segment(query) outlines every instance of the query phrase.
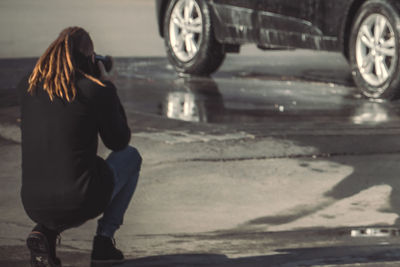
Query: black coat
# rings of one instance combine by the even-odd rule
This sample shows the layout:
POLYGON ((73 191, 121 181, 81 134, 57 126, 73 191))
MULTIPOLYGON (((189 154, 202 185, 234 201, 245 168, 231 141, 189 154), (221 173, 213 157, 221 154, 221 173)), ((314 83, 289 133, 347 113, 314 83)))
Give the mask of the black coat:
POLYGON ((105 82, 105 88, 85 78, 81 77, 76 82, 78 94, 75 100, 71 103, 56 97, 52 102, 47 94, 40 85, 33 96, 26 92, 28 87, 27 80, 21 84, 22 96, 21 100, 22 138, 22 185, 21 194, 23 205, 29 217, 37 223, 43 224, 49 228, 60 231, 79 225, 103 213, 110 200, 113 188, 113 175, 111 170, 104 160, 97 156, 98 134, 102 139, 104 144, 113 151, 121 150, 127 146, 130 140, 131 133, 127 123, 126 115, 121 104, 114 85, 110 82, 105 82))

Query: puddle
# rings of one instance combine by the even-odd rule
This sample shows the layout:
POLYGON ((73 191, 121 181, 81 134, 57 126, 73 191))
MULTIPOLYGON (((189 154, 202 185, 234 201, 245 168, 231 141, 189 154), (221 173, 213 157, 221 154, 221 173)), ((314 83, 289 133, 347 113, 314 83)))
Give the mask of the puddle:
MULTIPOLYGON (((229 71, 225 70, 210 77, 179 77, 174 71, 169 68, 166 59, 155 59, 119 60, 117 84, 125 106, 139 112, 149 113, 171 119, 198 123, 223 124, 233 124, 275 122, 338 122, 350 125, 382 125, 388 122, 399 119, 398 102, 370 101, 361 97, 353 86, 341 85, 331 78, 327 83, 320 82, 320 71, 315 82, 310 82, 311 77, 304 80, 299 77, 284 81, 281 77, 290 77, 290 73, 282 76, 265 74, 268 79, 259 78, 263 75, 259 71, 256 77, 243 76, 236 70, 229 71)), ((344 80, 348 79, 347 75, 344 80)))
POLYGON ((365 228, 361 229, 355 229, 351 230, 351 237, 396 237, 400 236, 400 229, 396 228, 365 228))

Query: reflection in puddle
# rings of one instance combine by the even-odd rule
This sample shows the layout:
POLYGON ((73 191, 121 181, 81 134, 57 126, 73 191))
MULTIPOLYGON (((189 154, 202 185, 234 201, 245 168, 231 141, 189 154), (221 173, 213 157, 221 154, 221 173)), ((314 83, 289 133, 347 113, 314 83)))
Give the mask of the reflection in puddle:
POLYGON ((340 118, 355 125, 377 125, 385 123, 398 117, 395 109, 395 104, 382 101, 369 101, 365 99, 347 98, 337 94, 328 98, 319 98, 315 95, 313 99, 303 98, 301 92, 297 86, 291 92, 298 94, 281 94, 278 99, 271 98, 265 88, 256 88, 243 92, 239 90, 236 95, 230 94, 233 90, 220 89, 218 83, 211 78, 180 78, 173 81, 173 90, 165 93, 161 105, 160 115, 170 118, 184 121, 208 123, 217 123, 222 122, 226 123, 259 122, 273 119, 286 120, 310 117, 340 118), (275 100, 285 104, 274 104, 275 100), (262 92, 262 97, 259 96, 260 92, 262 92))
POLYGON ((301 60, 296 56, 295 62, 288 61, 277 66, 255 58, 237 60, 230 57, 231 64, 226 64, 222 70, 211 77, 197 77, 191 76, 179 77, 169 66, 165 58, 137 60, 125 59, 119 59, 119 69, 118 88, 122 88, 121 93, 125 101, 124 105, 132 110, 179 120, 199 123, 220 124, 236 124, 245 127, 251 127, 255 124, 260 124, 276 127, 287 125, 295 130, 304 127, 338 128, 336 126, 376 127, 380 125, 396 127, 399 120, 400 102, 372 102, 362 98, 351 83, 346 83, 348 72, 336 67, 336 63, 329 68, 320 69, 313 65, 302 66, 310 60, 300 53, 301 60))
POLYGON ((171 119, 199 123, 220 124, 240 124, 244 127, 261 123, 271 126, 282 125, 289 123, 292 128, 307 126, 334 127, 338 124, 376 126, 396 122, 399 118, 399 103, 393 102, 374 102, 354 96, 354 88, 337 85, 296 81, 285 82, 272 80, 268 81, 257 79, 246 79, 233 76, 228 73, 221 77, 181 77, 163 72, 163 76, 158 75, 152 80, 128 77, 119 79, 119 87, 123 88, 123 97, 128 100, 124 104, 136 111, 159 115, 171 119))
POLYGON ((400 229, 394 228, 366 228, 364 229, 357 229, 351 230, 351 236, 354 237, 393 237, 400 236, 400 229))
POLYGON ((359 125, 363 125, 365 124, 370 125, 374 125, 386 122, 389 120, 388 108, 382 103, 372 102, 365 102, 358 106, 355 110, 355 114, 352 118, 353 123, 359 125))
POLYGON ((195 101, 196 97, 193 93, 187 92, 169 92, 166 97, 166 101, 164 113, 168 118, 176 119, 185 121, 200 122, 207 122, 206 114, 198 112, 201 108, 195 101))
POLYGON ((217 111, 223 109, 224 106, 221 94, 219 92, 217 84, 215 83, 213 79, 205 78, 181 78, 173 81, 173 87, 174 91, 167 92, 163 101, 161 104, 161 115, 174 119, 193 122, 213 122, 213 114, 218 113, 217 111))

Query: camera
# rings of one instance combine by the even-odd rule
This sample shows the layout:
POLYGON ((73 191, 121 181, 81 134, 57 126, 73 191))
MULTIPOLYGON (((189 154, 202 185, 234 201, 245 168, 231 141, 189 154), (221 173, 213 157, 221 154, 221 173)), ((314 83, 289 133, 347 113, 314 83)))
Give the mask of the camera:
POLYGON ((95 55, 95 63, 97 64, 98 61, 100 61, 102 62, 104 66, 106 71, 109 72, 110 72, 113 66, 113 63, 111 57, 109 56, 95 55))

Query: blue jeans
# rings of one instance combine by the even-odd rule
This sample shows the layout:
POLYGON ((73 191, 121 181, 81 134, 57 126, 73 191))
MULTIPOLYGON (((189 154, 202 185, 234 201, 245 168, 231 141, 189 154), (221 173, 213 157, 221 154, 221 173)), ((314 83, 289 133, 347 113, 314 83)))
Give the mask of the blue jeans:
POLYGON ((137 185, 142 159, 136 148, 129 146, 122 150, 111 153, 106 160, 114 174, 114 188, 111 200, 102 217, 98 221, 98 225, 96 234, 113 238, 114 234, 123 223, 123 218, 137 185))

